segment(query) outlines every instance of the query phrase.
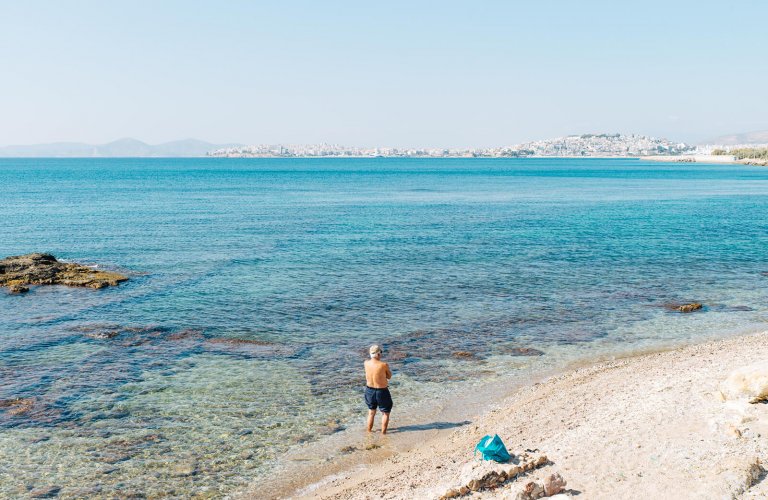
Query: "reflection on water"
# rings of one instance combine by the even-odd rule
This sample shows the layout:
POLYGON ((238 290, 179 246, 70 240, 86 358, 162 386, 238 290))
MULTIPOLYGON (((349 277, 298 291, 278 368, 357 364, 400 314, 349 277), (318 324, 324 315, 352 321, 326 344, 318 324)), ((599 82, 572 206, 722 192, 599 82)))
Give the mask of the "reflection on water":
MULTIPOLYGON (((746 329, 768 321, 768 219, 766 213, 768 170, 750 167, 648 164, 632 160, 188 160, 0 160, 0 181, 6 188, 0 207, 0 256, 46 250, 60 257, 130 270, 133 279, 120 287, 99 291, 37 286, 27 296, 0 296, 0 496, 19 496, 33 487, 54 486, 64 498, 113 493, 163 496, 220 496, 266 473, 283 451, 345 430, 360 413, 361 364, 369 344, 382 343, 395 372, 393 388, 399 408, 416 410, 427 395, 432 402, 487 380, 556 367, 581 357, 677 342, 746 329), (669 311, 666 304, 693 300, 705 303, 705 311, 686 314, 669 311)), ((437 429, 465 423, 429 421, 398 427, 399 432, 437 429)))

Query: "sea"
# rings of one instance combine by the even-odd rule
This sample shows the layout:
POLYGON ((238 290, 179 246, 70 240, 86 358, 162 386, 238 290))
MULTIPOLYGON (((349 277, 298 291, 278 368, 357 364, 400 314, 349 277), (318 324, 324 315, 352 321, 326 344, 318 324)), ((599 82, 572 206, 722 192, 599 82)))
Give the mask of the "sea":
MULTIPOLYGON (((532 380, 536 374, 583 360, 649 350, 765 329, 768 321, 768 169, 753 166, 647 162, 640 159, 433 159, 385 158, 247 159, 196 158, 188 159, 0 159, 0 257, 37 252, 129 275, 127 283, 101 290, 40 286, 21 296, 0 291, 0 497, 13 498, 43 489, 63 497, 223 497, 272 476, 287 453, 360 429, 364 417, 362 364, 370 344, 381 344, 393 370, 393 429, 404 421, 426 424, 433 406, 455 404, 456 398, 477 388, 532 380), (702 310, 684 315, 673 308, 688 302, 702 302, 702 310)), ((468 416, 479 407, 468 403, 462 409, 468 416)))

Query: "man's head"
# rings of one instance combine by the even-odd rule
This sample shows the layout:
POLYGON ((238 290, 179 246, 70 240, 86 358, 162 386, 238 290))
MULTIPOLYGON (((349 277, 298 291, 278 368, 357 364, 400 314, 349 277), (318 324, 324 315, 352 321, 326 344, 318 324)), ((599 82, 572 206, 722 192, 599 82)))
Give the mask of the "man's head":
POLYGON ((370 357, 373 358, 378 359, 381 357, 381 353, 382 351, 379 345, 372 345, 369 350, 370 357))

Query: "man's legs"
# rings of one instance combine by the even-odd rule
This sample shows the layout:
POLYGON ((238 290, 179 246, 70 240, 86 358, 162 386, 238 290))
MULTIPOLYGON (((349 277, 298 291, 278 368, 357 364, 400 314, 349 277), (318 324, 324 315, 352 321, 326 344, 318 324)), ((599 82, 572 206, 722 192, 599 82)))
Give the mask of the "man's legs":
MULTIPOLYGON (((386 434, 388 426, 389 420, 389 416, 390 416, 389 412, 382 412, 382 434, 386 434)), ((373 420, 374 419, 370 418, 369 422, 372 427, 373 420)), ((370 426, 369 429, 370 431, 370 426)))
MULTIPOLYGON (((373 427, 375 414, 376 414, 376 410, 375 409, 373 410, 369 410, 368 416, 367 419, 367 431, 371 433, 373 427)), ((387 417, 388 419, 388 414, 384 414, 386 419, 387 417)))

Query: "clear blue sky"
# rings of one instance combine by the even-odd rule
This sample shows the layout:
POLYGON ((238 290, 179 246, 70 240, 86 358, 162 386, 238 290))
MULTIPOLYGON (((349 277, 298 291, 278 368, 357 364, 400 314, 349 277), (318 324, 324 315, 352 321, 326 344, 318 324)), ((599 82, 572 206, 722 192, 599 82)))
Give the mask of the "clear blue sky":
POLYGON ((582 132, 633 132, 694 141, 726 133, 768 129, 768 1, 546 1, 272 1, 68 1, 0 0, 0 145, 61 141, 105 142, 128 135, 152 143, 191 137, 217 142, 270 143, 336 143, 365 146, 492 146, 582 132))

